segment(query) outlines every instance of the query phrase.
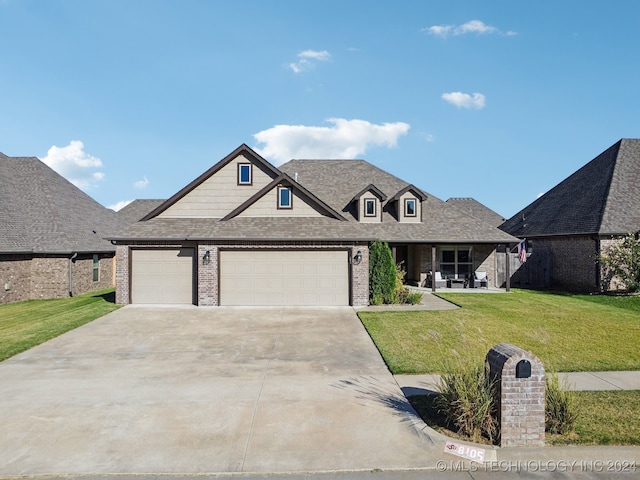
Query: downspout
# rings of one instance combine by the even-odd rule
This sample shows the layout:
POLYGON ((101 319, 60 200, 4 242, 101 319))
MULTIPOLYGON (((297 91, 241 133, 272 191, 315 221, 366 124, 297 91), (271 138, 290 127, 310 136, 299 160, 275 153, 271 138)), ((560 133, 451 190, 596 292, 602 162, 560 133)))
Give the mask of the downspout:
POLYGON ((75 262, 78 254, 77 252, 74 252, 69 259, 69 268, 68 281, 69 285, 68 287, 69 293, 69 297, 73 297, 73 283, 72 266, 75 262))

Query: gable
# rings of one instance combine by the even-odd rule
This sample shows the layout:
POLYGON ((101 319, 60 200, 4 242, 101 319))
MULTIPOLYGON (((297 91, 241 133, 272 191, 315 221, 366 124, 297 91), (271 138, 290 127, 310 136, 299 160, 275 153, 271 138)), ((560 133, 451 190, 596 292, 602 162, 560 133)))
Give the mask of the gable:
MULTIPOLYGON (((265 165, 266 161, 257 161, 255 157, 248 152, 241 152, 232 157, 225 159, 209 171, 209 175, 191 184, 188 190, 179 192, 180 197, 172 201, 176 195, 166 202, 164 209, 155 215, 159 218, 222 218, 253 196, 272 181, 277 175, 277 169, 269 164, 265 165), (247 165, 251 166, 250 183, 243 184, 239 183, 239 165, 247 165)), ((149 216, 154 216, 152 212, 149 216)))
POLYGON ((273 187, 238 215, 238 217, 319 217, 326 216, 321 213, 317 207, 296 188, 291 187, 291 192, 292 196, 291 203, 291 208, 286 209, 278 208, 278 185, 274 185, 273 187))

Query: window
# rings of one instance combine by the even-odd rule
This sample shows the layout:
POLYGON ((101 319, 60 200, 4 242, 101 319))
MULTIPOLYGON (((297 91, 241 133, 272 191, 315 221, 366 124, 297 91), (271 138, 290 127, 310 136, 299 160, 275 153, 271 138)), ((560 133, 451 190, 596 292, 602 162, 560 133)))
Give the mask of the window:
POLYGON ((93 258, 93 281, 98 283, 99 279, 99 255, 94 253, 93 258))
POLYGON ((364 216, 369 217, 375 217, 376 215, 376 200, 371 198, 368 198, 364 200, 365 209, 364 216))
POLYGON ((413 199, 405 199, 405 216, 408 217, 414 217, 417 215, 416 206, 416 200, 412 198, 413 199))
POLYGON ((458 279, 466 279, 473 271, 472 248, 467 246, 462 246, 458 247, 442 247, 440 250, 440 268, 443 278, 458 279))
POLYGON ((279 186, 278 189, 278 209, 292 209, 292 197, 291 188, 287 187, 279 186))
POLYGON ((238 185, 252 185, 252 164, 240 163, 238 166, 238 185))

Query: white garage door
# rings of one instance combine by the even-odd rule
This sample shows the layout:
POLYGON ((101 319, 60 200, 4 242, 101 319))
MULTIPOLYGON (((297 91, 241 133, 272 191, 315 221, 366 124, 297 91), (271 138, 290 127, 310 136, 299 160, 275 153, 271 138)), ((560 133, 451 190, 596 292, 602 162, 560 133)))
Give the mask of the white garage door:
POLYGON ((220 251, 220 305, 243 305, 266 306, 270 305, 317 306, 349 306, 348 251, 220 251))
POLYGON ((193 304, 193 265, 194 249, 190 248, 176 249, 132 250, 132 258, 131 262, 132 272, 131 302, 138 304, 193 304))

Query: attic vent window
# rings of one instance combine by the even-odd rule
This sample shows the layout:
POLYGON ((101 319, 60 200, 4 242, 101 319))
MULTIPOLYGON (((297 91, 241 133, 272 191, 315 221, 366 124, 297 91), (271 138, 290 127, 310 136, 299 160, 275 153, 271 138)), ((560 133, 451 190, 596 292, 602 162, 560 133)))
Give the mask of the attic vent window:
POLYGON ((416 210, 416 200, 414 199, 405 199, 405 216, 408 217, 414 217, 417 215, 416 210))
POLYGON ((252 185, 252 164, 248 163, 239 163, 238 166, 238 185, 252 185))
POLYGON ((376 203, 375 199, 371 198, 368 198, 364 200, 365 204, 365 211, 364 213, 366 217, 375 217, 376 215, 376 203))
POLYGON ((279 186, 278 189, 278 206, 277 204, 278 209, 292 209, 292 193, 290 187, 279 186))

